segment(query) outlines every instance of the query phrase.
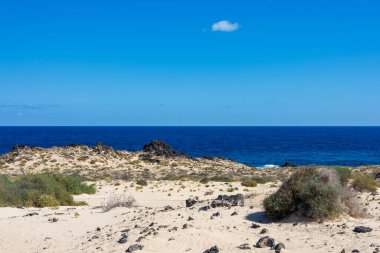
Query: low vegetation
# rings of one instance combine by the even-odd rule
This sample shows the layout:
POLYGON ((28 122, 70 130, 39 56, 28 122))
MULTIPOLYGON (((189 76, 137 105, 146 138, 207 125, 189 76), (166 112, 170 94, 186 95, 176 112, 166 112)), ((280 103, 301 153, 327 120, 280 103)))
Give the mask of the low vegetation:
POLYGON ((75 202, 72 195, 76 195, 84 193, 90 194, 94 194, 96 190, 94 185, 88 185, 84 183, 82 179, 74 176, 67 176, 59 174, 44 173, 40 174, 29 174, 18 176, 12 179, 8 176, 2 175, 0 177, 0 206, 23 206, 27 207, 31 206, 38 207, 72 206, 79 205, 85 205, 85 202, 75 202))
POLYGON ((246 178, 242 180, 241 185, 247 187, 255 187, 257 186, 257 182, 253 179, 249 178, 246 178))
POLYGON ((377 188, 378 188, 378 184, 377 182, 372 176, 360 173, 353 176, 352 186, 355 190, 363 192, 362 191, 376 192, 377 188))
POLYGON ((345 187, 347 175, 345 174, 348 172, 340 173, 344 170, 305 168, 297 171, 286 181, 283 184, 277 192, 271 195, 264 200, 264 208, 269 218, 274 220, 284 218, 292 214, 297 213, 301 216, 315 220, 324 220, 338 217, 341 213, 346 212, 351 215, 358 216, 365 214, 360 208, 360 204, 356 202, 356 193, 345 187))
POLYGON ((142 186, 147 186, 148 184, 146 180, 142 179, 138 180, 137 180, 136 184, 142 186))
POLYGON ((334 167, 335 171, 342 185, 345 186, 347 185, 349 181, 352 177, 352 170, 350 168, 344 167, 334 167))
POLYGON ((135 200, 133 196, 119 195, 112 195, 102 203, 101 207, 104 212, 107 212, 114 208, 119 207, 132 207, 135 202, 135 200))

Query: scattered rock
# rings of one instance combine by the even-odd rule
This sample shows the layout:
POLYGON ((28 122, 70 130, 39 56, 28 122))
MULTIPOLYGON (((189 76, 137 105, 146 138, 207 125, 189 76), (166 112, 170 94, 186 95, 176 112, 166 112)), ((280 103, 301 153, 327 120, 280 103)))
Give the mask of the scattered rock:
POLYGON ((190 215, 187 220, 190 221, 194 220, 194 217, 193 219, 190 215))
POLYGON ((198 202, 196 199, 188 198, 190 199, 186 199, 186 207, 190 207, 194 205, 198 202))
POLYGON ((280 253, 284 248, 285 250, 285 245, 283 243, 279 243, 274 247, 275 253, 280 253))
POLYGON ((272 248, 275 244, 275 243, 274 239, 268 236, 266 236, 259 239, 260 240, 256 243, 256 247, 259 248, 269 247, 272 248))
POLYGON ((211 217, 213 219, 220 216, 220 212, 215 212, 217 213, 213 213, 211 217))
POLYGON ((260 234, 265 234, 269 232, 268 229, 264 228, 260 231, 260 234))
POLYGON ((235 211, 231 214, 231 216, 235 216, 239 214, 235 211))
POLYGON ((49 222, 54 222, 52 223, 57 222, 58 222, 59 219, 55 217, 51 218, 48 219, 49 222))
POLYGON ((122 234, 121 238, 118 240, 118 243, 122 244, 127 243, 128 239, 128 235, 126 234, 122 234))
POLYGON ((29 217, 37 215, 40 215, 36 212, 31 212, 33 213, 29 213, 23 216, 24 217, 29 217))
POLYGON ((212 201, 211 205, 213 208, 220 207, 240 206, 244 206, 244 196, 241 194, 237 194, 235 195, 219 195, 216 199, 212 201))
POLYGON ((202 253, 219 253, 220 251, 220 249, 216 246, 211 247, 210 249, 208 249, 202 253))
POLYGON ((254 229, 262 227, 259 225, 260 224, 252 223, 251 228, 255 228, 254 229))
POLYGON ((132 244, 134 245, 130 245, 126 251, 127 252, 131 252, 141 250, 143 249, 143 245, 139 244, 132 244))
POLYGON ((355 227, 353 231, 357 233, 364 233, 371 232, 372 230, 372 228, 363 226, 358 226, 356 227, 355 227))
POLYGON ((244 250, 251 249, 250 245, 247 243, 243 243, 245 244, 241 244, 238 248, 244 250))
POLYGON ((200 207, 199 210, 200 211, 208 211, 210 208, 210 206, 202 206, 204 207, 200 207))

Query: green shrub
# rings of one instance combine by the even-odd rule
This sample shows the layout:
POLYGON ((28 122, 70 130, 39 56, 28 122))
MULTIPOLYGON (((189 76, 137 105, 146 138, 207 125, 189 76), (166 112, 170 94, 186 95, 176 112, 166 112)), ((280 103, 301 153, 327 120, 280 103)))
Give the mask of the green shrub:
POLYGON ((268 177, 264 176, 265 177, 252 177, 252 180, 256 181, 258 185, 259 184, 264 184, 269 182, 273 182, 275 181, 272 177, 268 177))
POLYGON ((378 188, 378 184, 374 178, 370 176, 365 174, 360 173, 355 175, 354 174, 352 185, 353 188, 358 191, 365 191, 376 192, 377 188, 378 188))
POLYGON ((147 186, 148 184, 146 180, 140 179, 141 180, 137 180, 136 184, 142 186, 147 186))
POLYGON ((205 184, 209 183, 210 180, 207 178, 202 178, 199 182, 203 184, 205 184))
POLYGON ((74 202, 72 195, 86 193, 91 194, 95 193, 95 186, 85 184, 80 178, 72 176, 66 176, 58 174, 43 173, 41 174, 30 174, 18 176, 12 180, 7 176, 4 175, 0 176, 0 206, 31 206, 40 207, 65 205, 69 206, 86 204, 83 202, 74 202))
POLYGON ((343 185, 347 185, 348 181, 352 178, 352 173, 351 169, 344 167, 336 167, 334 168, 339 179, 342 184, 343 185))
POLYGON ((329 219, 338 216, 342 211, 341 204, 342 186, 335 171, 331 170, 318 170, 310 168, 306 169, 301 169, 296 172, 285 182, 283 184, 277 192, 271 195, 264 200, 264 206, 267 216, 271 219, 282 219, 296 212, 308 218, 319 220, 329 219))
POLYGON ((241 183, 242 186, 251 187, 255 187, 257 186, 257 182, 255 180, 248 178, 244 179, 243 179, 241 183))
POLYGON ((222 176, 215 176, 211 178, 211 181, 220 182, 231 182, 235 181, 233 177, 225 175, 220 175, 222 176))

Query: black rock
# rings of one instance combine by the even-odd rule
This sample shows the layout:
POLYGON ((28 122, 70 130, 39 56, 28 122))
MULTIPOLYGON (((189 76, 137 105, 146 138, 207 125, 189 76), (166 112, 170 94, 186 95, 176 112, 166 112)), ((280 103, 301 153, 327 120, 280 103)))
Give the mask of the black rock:
POLYGON ((31 212, 33 213, 29 213, 25 215, 24 216, 24 217, 35 216, 36 215, 40 215, 36 212, 31 212))
POLYGON ((126 234, 122 234, 121 238, 118 240, 118 243, 123 244, 127 242, 128 240, 128 235, 126 234))
POLYGON ((264 234, 268 233, 268 229, 264 228, 260 231, 260 234, 264 234))
POLYGON ((244 196, 241 194, 237 194, 235 195, 219 195, 216 199, 212 201, 211 205, 213 208, 220 207, 240 206, 244 206, 244 196))
POLYGON ((275 243, 274 239, 268 236, 264 236, 266 237, 263 237, 256 243, 256 247, 259 248, 270 247, 270 248, 274 247, 275 243))
POLYGON ((235 216, 239 214, 235 211, 231 214, 231 216, 235 216))
POLYGON ((193 219, 190 215, 187 220, 190 221, 194 220, 194 217, 193 219))
POLYGON ((285 163, 280 166, 280 167, 284 168, 289 167, 287 168, 292 167, 297 167, 295 165, 287 161, 285 163))
POLYGON ((134 245, 130 245, 126 251, 127 252, 131 252, 141 250, 143 249, 143 245, 139 244, 132 244, 134 245))
POLYGON ((283 243, 279 243, 274 247, 275 253, 280 253, 284 248, 285 250, 285 245, 283 243))
POLYGON ((260 225, 255 223, 252 223, 251 228, 257 229, 255 228, 260 228, 260 225))
POLYGON ((220 212, 215 212, 217 213, 213 213, 211 217, 211 218, 215 218, 220 216, 220 212))
POLYGON ((371 230, 373 229, 368 227, 362 226, 359 226, 355 227, 353 231, 357 233, 365 233, 373 231, 371 230))
POLYGON ((190 207, 196 204, 197 202, 197 200, 190 198, 188 199, 186 199, 186 207, 190 207))
POLYGON ((181 153, 176 151, 170 146, 166 143, 162 141, 154 140, 150 143, 145 145, 144 144, 143 151, 151 154, 157 156, 172 157, 187 156, 183 153, 181 153))
POLYGON ((199 210, 200 211, 208 211, 210 208, 210 206, 202 206, 204 207, 200 207, 199 210))
POLYGON ((211 247, 211 248, 204 251, 203 253, 219 253, 220 251, 220 249, 216 246, 215 246, 211 247))

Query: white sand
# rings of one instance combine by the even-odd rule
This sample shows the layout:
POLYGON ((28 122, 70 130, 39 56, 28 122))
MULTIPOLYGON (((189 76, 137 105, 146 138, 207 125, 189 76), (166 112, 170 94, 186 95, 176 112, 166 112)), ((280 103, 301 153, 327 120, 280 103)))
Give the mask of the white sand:
POLYGON ((147 235, 140 243, 145 247, 140 253, 149 252, 192 252, 200 253, 216 244, 224 252, 275 252, 268 248, 260 249, 252 247, 263 235, 259 234, 263 227, 269 230, 267 234, 286 246, 285 252, 340 252, 344 248, 348 253, 357 248, 361 252, 373 252, 380 244, 380 195, 373 196, 368 193, 361 194, 362 201, 368 204, 368 208, 373 217, 369 219, 357 219, 346 217, 339 220, 322 224, 300 222, 295 227, 292 222, 270 223, 264 217, 261 202, 266 195, 276 190, 270 183, 253 188, 242 187, 239 183, 232 183, 240 189, 232 193, 226 191, 230 186, 223 183, 209 183, 208 186, 193 182, 172 182, 168 181, 152 182, 141 191, 137 192, 131 184, 120 181, 121 185, 117 186, 112 183, 98 183, 98 192, 94 195, 85 195, 77 196, 76 200, 84 200, 89 203, 89 207, 61 207, 57 209, 41 208, 28 208, 24 209, 10 208, 0 208, 0 253, 39 252, 123 252, 141 236, 147 233, 140 234, 141 230, 152 228, 159 233, 147 235), (212 208, 207 211, 198 211, 198 208, 208 203, 198 203, 192 208, 185 208, 185 198, 197 196, 202 200, 210 200, 220 194, 234 194, 238 192, 245 194, 254 194, 246 202, 244 207, 220 208, 212 208), (132 208, 116 208, 104 213, 98 206, 107 198, 115 194, 133 195, 136 199, 136 206, 132 208), (352 231, 356 225, 366 225, 373 229, 371 233, 357 234, 352 231), (124 229, 130 229, 128 242, 124 244, 117 243, 124 229), (253 249, 243 250, 236 247, 247 242, 253 249), (261 228, 255 229, 250 227, 252 222, 260 224, 261 228), (28 217, 22 216, 35 211, 40 215, 28 217), (211 215, 216 212, 220 212, 221 216, 211 220, 211 215), (162 211, 166 205, 171 205, 175 210, 162 211), (59 218, 57 222, 47 221, 53 217, 59 218), (337 226, 346 223, 348 228, 341 228, 337 226), (184 224, 190 225, 187 229, 182 228, 184 224), (239 213, 235 216, 230 216, 234 211, 239 213), (192 221, 187 220, 189 216, 194 217, 192 221), (95 231, 98 226, 102 231, 95 231), (212 195, 204 195, 211 191, 212 195), (154 221, 153 227, 148 226, 154 221), (177 231, 171 230, 177 226, 177 231))

